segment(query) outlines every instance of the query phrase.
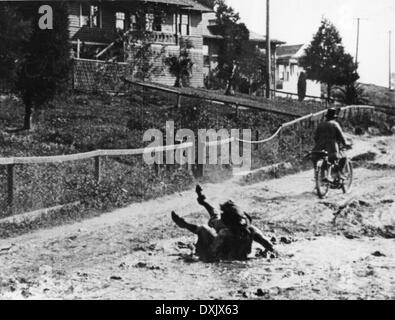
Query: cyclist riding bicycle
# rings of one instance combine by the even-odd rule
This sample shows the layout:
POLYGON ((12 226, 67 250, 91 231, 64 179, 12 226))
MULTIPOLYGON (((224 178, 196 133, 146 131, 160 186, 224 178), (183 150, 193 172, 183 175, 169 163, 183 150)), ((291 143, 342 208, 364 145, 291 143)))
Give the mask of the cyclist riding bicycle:
MULTIPOLYGON (((346 148, 350 149, 351 145, 347 143, 342 129, 340 125, 337 121, 339 110, 337 110, 332 108, 328 110, 326 116, 326 121, 321 123, 316 130, 314 137, 315 145, 312 152, 318 152, 326 151, 328 155, 329 162, 334 163, 338 162, 338 173, 340 179, 344 179, 343 171, 345 166, 347 162, 347 158, 342 156, 340 150, 340 145, 342 145, 346 148)), ((315 168, 318 160, 318 156, 313 156, 314 169, 315 168)))

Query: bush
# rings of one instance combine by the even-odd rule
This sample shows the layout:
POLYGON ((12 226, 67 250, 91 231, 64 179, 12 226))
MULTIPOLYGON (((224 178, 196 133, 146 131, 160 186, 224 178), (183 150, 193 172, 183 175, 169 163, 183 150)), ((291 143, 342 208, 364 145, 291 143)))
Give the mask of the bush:
POLYGON ((354 82, 354 83, 347 85, 346 86, 337 88, 338 90, 334 95, 337 100, 347 105, 365 105, 369 104, 369 100, 365 93, 364 89, 360 83, 354 82))
POLYGON ((192 42, 188 39, 181 39, 180 47, 181 47, 179 55, 172 55, 168 57, 164 60, 165 63, 168 67, 171 74, 176 77, 174 87, 185 87, 189 86, 190 78, 192 74, 192 68, 194 64, 190 55, 190 49, 193 48, 192 42))

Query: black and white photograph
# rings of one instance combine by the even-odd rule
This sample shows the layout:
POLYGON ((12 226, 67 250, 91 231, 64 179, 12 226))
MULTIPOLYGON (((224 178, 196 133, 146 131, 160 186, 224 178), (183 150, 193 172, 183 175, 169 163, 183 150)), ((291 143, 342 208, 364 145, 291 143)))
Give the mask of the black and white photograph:
POLYGON ((284 300, 395 300, 395 30, 395 1, 389 0, 61 0, 53 1, 0 1, 0 300, 123 300, 155 303, 146 311, 149 318, 232 317, 243 314, 242 303, 284 300), (202 301, 196 308, 185 301, 202 301))

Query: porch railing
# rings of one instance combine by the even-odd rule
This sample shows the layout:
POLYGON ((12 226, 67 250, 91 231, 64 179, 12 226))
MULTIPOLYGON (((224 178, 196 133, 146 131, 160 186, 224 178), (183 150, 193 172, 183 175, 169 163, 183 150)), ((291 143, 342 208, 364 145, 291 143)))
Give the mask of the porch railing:
MULTIPOLYGON (((165 32, 159 31, 152 31, 146 34, 148 34, 148 41, 154 44, 164 44, 177 45, 178 41, 177 35, 172 33, 165 32)), ((129 33, 129 42, 131 42, 135 41, 136 37, 138 38, 141 33, 133 31, 129 33)))

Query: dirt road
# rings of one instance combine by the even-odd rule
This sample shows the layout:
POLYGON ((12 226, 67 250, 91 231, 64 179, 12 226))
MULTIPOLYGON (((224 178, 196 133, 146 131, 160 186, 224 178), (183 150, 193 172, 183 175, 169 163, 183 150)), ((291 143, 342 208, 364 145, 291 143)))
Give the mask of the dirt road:
POLYGON ((139 204, 79 223, 41 231, 15 238, 0 241, 0 299, 7 299, 186 299, 395 299, 395 168, 395 137, 358 138, 353 154, 371 151, 377 154, 376 161, 356 170, 354 188, 350 194, 344 195, 334 189, 326 200, 319 200, 313 193, 312 171, 242 187, 236 180, 221 184, 203 186, 210 202, 216 204, 231 198, 252 214, 255 224, 264 230, 267 235, 276 239, 280 257, 276 259, 253 258, 246 262, 206 264, 196 261, 189 256, 194 237, 174 226, 170 219, 172 209, 189 220, 206 223, 207 215, 196 202, 194 192, 190 191, 139 204))

